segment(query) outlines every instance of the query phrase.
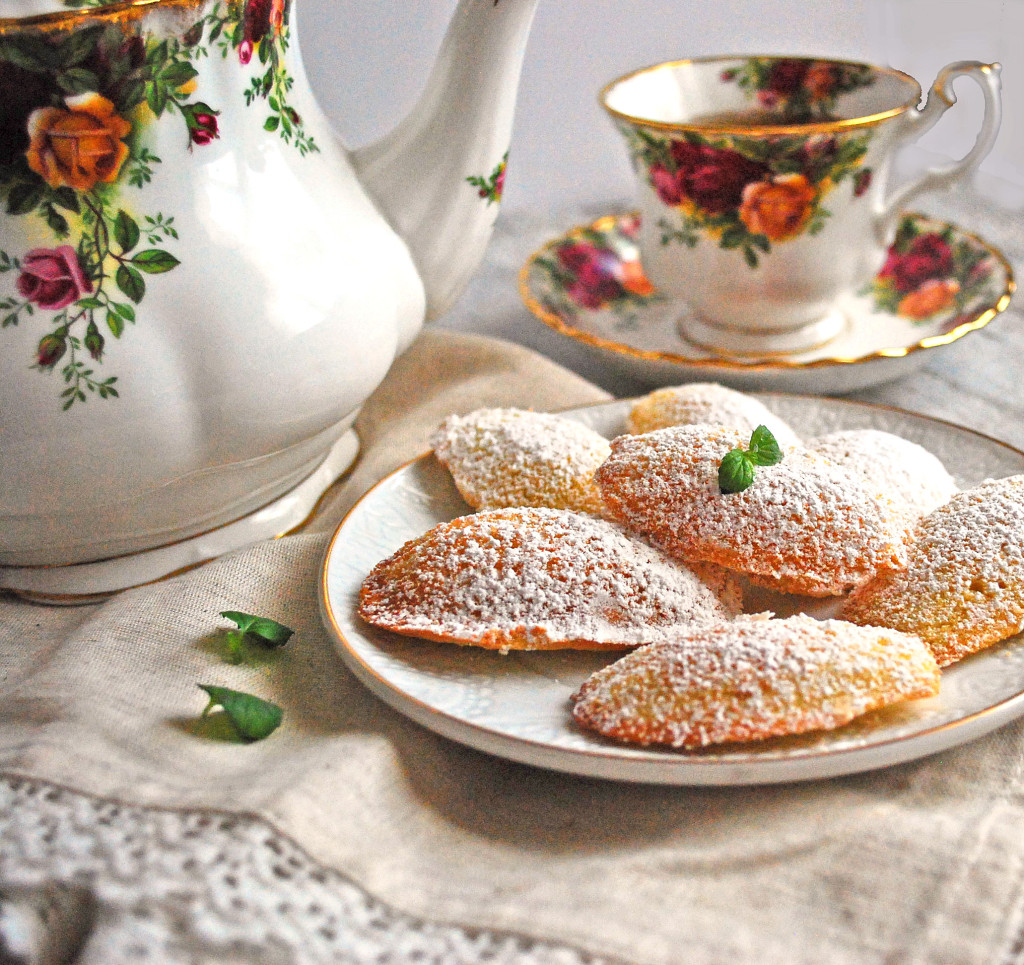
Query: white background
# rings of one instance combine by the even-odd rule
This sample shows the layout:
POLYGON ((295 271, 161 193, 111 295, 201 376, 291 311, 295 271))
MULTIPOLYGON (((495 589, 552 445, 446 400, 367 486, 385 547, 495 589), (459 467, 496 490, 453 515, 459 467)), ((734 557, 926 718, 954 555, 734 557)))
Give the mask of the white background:
MULTIPOLYGON (((926 89, 943 63, 958 59, 1000 60, 1004 66, 1006 122, 986 172, 1024 185, 1024 0, 598 0, 541 0, 526 54, 505 195, 507 207, 551 210, 628 198, 632 192, 631 172, 620 140, 597 103, 597 92, 606 82, 632 69, 665 60, 712 54, 783 53, 825 55, 890 64, 914 74, 926 89)), ((297 0, 300 41, 310 78, 323 107, 349 146, 365 143, 387 130, 415 101, 456 1, 448 0, 297 0)), ((976 131, 979 102, 970 80, 956 86, 962 104, 923 142, 928 149, 946 156, 964 153, 976 131)))

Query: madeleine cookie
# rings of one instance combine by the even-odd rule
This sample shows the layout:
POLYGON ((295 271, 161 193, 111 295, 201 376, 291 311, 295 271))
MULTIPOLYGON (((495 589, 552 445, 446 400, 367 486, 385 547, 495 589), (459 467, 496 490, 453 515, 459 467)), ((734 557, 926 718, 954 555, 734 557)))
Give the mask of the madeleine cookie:
POLYGON ((870 494, 860 477, 803 448, 792 447, 776 465, 757 467, 752 484, 741 492, 722 493, 719 482, 719 467, 728 451, 745 446, 747 437, 735 429, 702 425, 668 428, 637 436, 621 436, 611 442, 612 454, 595 475, 606 507, 606 515, 643 534, 671 555, 689 562, 703 561, 727 567, 781 592, 818 596, 838 595, 869 579, 879 569, 903 564, 909 525, 889 500, 870 494))
POLYGON ((670 641, 638 649, 590 676, 574 697, 573 717, 580 725, 611 738, 641 744, 663 744, 678 748, 697 748, 725 742, 749 741, 838 727, 871 710, 906 699, 934 696, 939 691, 939 670, 928 648, 916 637, 891 630, 859 627, 836 620, 821 622, 802 615, 780 620, 742 618, 728 624, 698 628, 675 635, 670 641))
POLYGON ((812 439, 805 444, 807 448, 861 476, 870 491, 891 498, 897 507, 917 519, 948 501, 959 489, 940 460, 921 446, 894 434, 872 429, 856 429, 835 432, 812 439))
POLYGON ((477 509, 529 506, 569 509, 601 513, 600 495, 593 481, 593 473, 610 452, 607 440, 581 423, 560 416, 508 408, 478 409, 462 417, 451 415, 433 434, 431 444, 438 458, 449 470, 460 493, 469 505, 477 509))
POLYGON ((918 522, 906 569, 883 573, 855 591, 843 605, 841 617, 859 624, 889 627, 919 635, 934 653, 940 666, 948 665, 968 655, 1024 630, 1024 474, 984 483, 958 494, 918 522))
POLYGON ((367 622, 401 634, 492 649, 618 649, 657 641, 682 625, 722 621, 733 615, 693 572, 613 524, 586 514, 542 508, 512 508, 481 512, 438 525, 423 536, 408 543, 373 569, 361 588, 359 614, 367 622))
POLYGON ((694 383, 660 389, 635 401, 628 417, 629 432, 639 434, 670 426, 700 424, 723 425, 738 429, 747 436, 759 425, 766 425, 783 449, 800 443, 799 438, 793 429, 755 398, 714 383, 694 383))

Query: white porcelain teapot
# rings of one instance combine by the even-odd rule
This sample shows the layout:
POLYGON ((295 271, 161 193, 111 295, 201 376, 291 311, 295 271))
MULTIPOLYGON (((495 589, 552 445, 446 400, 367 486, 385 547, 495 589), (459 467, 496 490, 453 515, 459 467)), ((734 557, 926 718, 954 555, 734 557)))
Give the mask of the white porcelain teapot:
MULTIPOLYGON (((518 73, 536 0, 461 0, 420 104, 386 138, 351 154, 340 145, 312 97, 297 47, 296 12, 290 0, 7 0, 0 26, 0 563, 0 585, 40 590, 105 589, 53 578, 54 568, 179 545, 236 524, 236 542, 269 533, 233 522, 279 501, 328 463, 332 479, 356 456, 352 425, 358 410, 426 319, 442 313, 460 292, 484 251, 500 201, 518 73)), ((204 548, 156 554, 124 583, 203 557, 204 548)), ((262 525, 285 529, 294 507, 262 525)))

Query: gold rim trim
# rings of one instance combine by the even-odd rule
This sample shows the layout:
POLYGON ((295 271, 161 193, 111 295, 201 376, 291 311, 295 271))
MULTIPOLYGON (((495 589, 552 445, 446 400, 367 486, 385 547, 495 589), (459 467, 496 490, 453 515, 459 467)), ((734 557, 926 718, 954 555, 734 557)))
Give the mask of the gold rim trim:
MULTIPOLYGON (((545 244, 531 255, 520 270, 518 281, 520 297, 532 314, 557 332, 584 344, 615 354, 653 362, 666 362, 677 365, 736 373, 751 373, 822 368, 839 365, 855 365, 881 359, 906 357, 918 351, 949 345, 971 332, 983 328, 1006 309, 1016 288, 1012 267, 1003 254, 976 234, 957 228, 961 235, 978 243, 1001 265, 1006 277, 1004 291, 995 302, 947 333, 926 337, 911 345, 885 348, 860 356, 839 356, 803 361, 780 358, 765 359, 762 363, 743 362, 726 358, 696 358, 673 352, 639 348, 586 332, 567 323, 557 315, 547 310, 533 295, 530 286, 530 276, 538 259, 551 251, 558 243, 579 238, 587 231, 610 232, 623 217, 639 217, 638 211, 617 215, 606 215, 587 225, 577 226, 545 244)), ((938 219, 916 212, 905 214, 934 222, 938 219)))
MULTIPOLYGON (((622 760, 622 754, 599 748, 560 748, 537 739, 507 734, 432 706, 421 699, 398 689, 369 664, 348 640, 336 619, 329 592, 328 567, 344 530, 350 519, 379 487, 417 463, 433 456, 428 452, 406 462, 379 480, 346 513, 328 543, 320 573, 321 615, 337 642, 358 666, 358 673, 374 679, 389 692, 415 707, 422 715, 450 722, 459 728, 486 735, 510 748, 527 747, 543 750, 549 759, 577 756, 591 760, 622 760)), ((630 756, 629 762, 654 767, 671 764, 680 768, 697 765, 716 767, 760 763, 766 766, 781 765, 826 758, 846 758, 953 730, 975 721, 1009 711, 1024 701, 1024 691, 958 719, 926 727, 916 733, 887 738, 867 745, 839 749, 810 751, 787 758, 763 758, 752 752, 723 757, 705 752, 675 752, 665 749, 623 748, 660 755, 656 758, 635 754, 630 756)), ((990 435, 946 420, 894 406, 847 399, 830 398, 828 404, 895 413, 951 428, 989 442, 1024 459, 1024 451, 990 435)), ((564 411, 579 411, 636 401, 626 399, 573 407, 564 411)), ((799 394, 776 392, 751 393, 785 399, 810 398, 799 394)), ((443 733, 446 738, 492 754, 465 740, 443 733)), ((874 770, 891 765, 882 764, 865 769, 874 770)), ((736 782, 725 781, 722 786, 738 786, 736 782)), ((1006 644, 1005 640, 992 645, 991 649, 1006 644)), ((555 768, 579 775, 584 772, 555 768)), ((946 748, 941 747, 927 753, 936 753, 946 748)))
POLYGON ((0 35, 14 33, 27 27, 51 30, 70 30, 79 27, 83 20, 109 20, 122 22, 139 19, 153 8, 191 8, 203 6, 209 0, 116 0, 112 3, 99 7, 84 7, 22 17, 0 17, 0 35))
POLYGON ((829 58, 812 58, 804 56, 766 55, 731 55, 693 58, 664 62, 638 69, 612 80, 601 89, 598 96, 599 103, 612 117, 635 126, 664 131, 701 133, 707 136, 717 135, 738 136, 743 135, 755 137, 762 136, 838 132, 880 124, 906 112, 918 104, 923 93, 919 81, 898 69, 860 62, 829 58), (730 63, 753 59, 821 61, 848 66, 866 67, 877 74, 910 83, 911 92, 906 101, 888 110, 855 118, 770 125, 719 125, 715 124, 659 121, 623 112, 611 106, 607 99, 614 89, 639 76, 682 67, 730 63))

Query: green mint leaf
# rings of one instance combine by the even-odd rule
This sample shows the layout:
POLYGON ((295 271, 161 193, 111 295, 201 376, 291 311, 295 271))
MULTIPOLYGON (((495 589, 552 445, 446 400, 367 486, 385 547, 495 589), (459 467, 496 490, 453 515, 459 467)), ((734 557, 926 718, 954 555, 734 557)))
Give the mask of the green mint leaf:
POLYGON ((244 632, 240 630, 232 630, 225 633, 225 653, 224 658, 225 662, 235 665, 242 663, 245 659, 247 651, 246 644, 246 636, 244 632))
POLYGON ((756 466, 771 466, 780 462, 783 458, 782 450, 774 436, 768 428, 763 424, 756 427, 751 436, 748 451, 749 458, 756 466))
POLYGON ((267 646, 274 647, 279 647, 284 645, 294 633, 292 629, 268 618, 256 616, 238 611, 223 611, 219 615, 232 621, 243 634, 251 635, 267 646))
POLYGON ((748 488, 753 482, 755 474, 754 466, 746 452, 737 448, 729 451, 723 458, 720 464, 718 474, 718 480, 720 491, 725 494, 738 493, 748 488))
POLYGON ((250 694, 219 686, 198 684, 199 688, 206 692, 210 699, 201 716, 206 718, 214 707, 220 706, 242 739, 251 742, 266 738, 279 726, 283 718, 283 711, 279 706, 250 694))

